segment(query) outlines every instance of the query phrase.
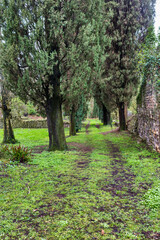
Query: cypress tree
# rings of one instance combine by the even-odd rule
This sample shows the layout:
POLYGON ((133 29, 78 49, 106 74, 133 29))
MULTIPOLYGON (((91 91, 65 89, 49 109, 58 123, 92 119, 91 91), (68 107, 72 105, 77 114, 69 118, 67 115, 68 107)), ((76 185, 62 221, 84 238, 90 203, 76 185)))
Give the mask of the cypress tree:
POLYGON ((82 121, 83 121, 87 114, 88 107, 85 97, 82 95, 80 99, 79 105, 77 110, 76 113, 75 120, 76 118, 76 132, 77 132, 81 129, 82 125, 82 121))
MULTIPOLYGON (((96 22, 96 18, 100 15, 100 4, 104 1, 96 0, 83 0, 79 1, 73 0, 69 1, 51 0, 32 1, 32 0, 17 1, 11 0, 2 0, 0 6, 1 18, 0 16, 2 32, 0 50, 0 62, 8 87, 14 94, 19 96, 24 101, 32 101, 47 117, 49 137, 49 150, 62 150, 67 149, 64 131, 61 106, 64 96, 65 88, 62 86, 70 85, 70 90, 74 86, 80 86, 84 77, 90 78, 91 70, 91 66, 87 57, 90 49, 94 48, 96 41, 89 36, 95 32, 91 22, 96 22), (76 80, 76 77, 83 74, 84 75, 76 80), (71 79, 67 76, 70 71, 71 79)), ((94 51, 91 51, 92 55, 92 59, 94 59, 94 51)))
POLYGON ((10 95, 8 90, 2 85, 1 86, 1 90, 2 102, 1 109, 2 107, 3 119, 3 125, 4 133, 3 142, 1 142, 5 144, 10 143, 16 143, 16 141, 13 130, 11 120, 12 118, 10 104, 10 95))
MULTIPOLYGON (((87 24, 85 29, 83 29, 83 35, 80 34, 78 49, 72 47, 72 54, 73 58, 68 59, 68 64, 72 66, 63 79, 62 89, 63 95, 63 99, 66 109, 70 116, 70 135, 76 135, 77 123, 81 121, 80 112, 82 108, 86 109, 86 103, 90 97, 93 80, 99 78, 101 74, 102 63, 103 59, 102 49, 103 49, 106 38, 104 33, 105 29, 104 20, 104 0, 97 0, 92 2, 92 12, 91 21, 87 24), (100 39, 99 35, 104 37, 100 39)), ((87 15, 90 13, 88 11, 87 15)))
POLYGON ((112 13, 110 20, 111 24, 107 26, 106 31, 106 35, 110 38, 111 44, 106 47, 107 56, 105 62, 105 71, 103 75, 103 83, 105 86, 103 89, 104 94, 111 100, 115 102, 119 110, 119 114, 120 130, 126 130, 125 108, 125 104, 129 103, 132 96, 136 93, 137 87, 139 83, 139 78, 138 74, 136 70, 137 66, 136 55, 138 50, 140 50, 140 44, 142 43, 147 32, 148 27, 153 23, 154 11, 155 0, 114 0, 116 1, 105 0, 106 4, 106 13, 111 9, 112 13))

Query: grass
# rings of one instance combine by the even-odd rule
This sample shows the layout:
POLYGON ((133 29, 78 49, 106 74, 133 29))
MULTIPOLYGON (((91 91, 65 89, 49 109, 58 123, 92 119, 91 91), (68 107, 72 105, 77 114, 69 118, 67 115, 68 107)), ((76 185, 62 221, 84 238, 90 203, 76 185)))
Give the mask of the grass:
MULTIPOLYGON (((90 127, 87 135, 84 127, 76 136, 67 138, 69 151, 59 152, 47 152, 48 138, 47 129, 15 129, 15 135, 22 145, 33 150, 32 161, 27 164, 11 165, 8 159, 0 159, 0 184, 1 188, 0 199, 1 213, 0 226, 0 239, 10 240, 25 239, 47 240, 78 239, 100 239, 104 240, 111 239, 159 239, 160 235, 159 222, 159 186, 158 173, 159 154, 150 151, 142 144, 138 144, 137 141, 126 132, 122 133, 111 133, 104 135, 98 133, 112 130, 109 126, 97 128, 93 125, 98 123, 94 120, 90 127), (38 152, 37 145, 42 151, 38 152)), ((0 141, 2 141, 2 130, 0 130, 0 141)), ((65 129, 67 136, 69 129, 65 129)))

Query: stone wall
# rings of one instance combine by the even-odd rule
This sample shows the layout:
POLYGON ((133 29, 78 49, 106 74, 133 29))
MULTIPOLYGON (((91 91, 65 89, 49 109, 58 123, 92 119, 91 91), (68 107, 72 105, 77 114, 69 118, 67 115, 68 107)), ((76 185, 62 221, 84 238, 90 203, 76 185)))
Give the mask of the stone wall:
MULTIPOLYGON (((12 124, 13 128, 47 128, 47 120, 43 119, 45 120, 29 120, 15 119, 10 120, 12 121, 12 124)), ((0 128, 3 128, 3 119, 0 119, 0 128)), ((69 123, 68 122, 64 122, 64 127, 69 127, 69 123)))
MULTIPOLYGON (((12 124, 13 128, 47 128, 47 121, 45 120, 29 120, 15 119, 10 120, 12 121, 12 124)), ((0 119, 0 128, 3 128, 3 119, 0 119)))
POLYGON ((24 120, 18 119, 14 119, 12 120, 13 128, 47 128, 47 121, 45 120, 24 120))
POLYGON ((140 92, 138 106, 138 116, 137 114, 138 120, 138 124, 137 128, 138 134, 141 138, 147 142, 147 144, 152 146, 156 151, 160 152, 160 107, 157 98, 156 92, 153 85, 151 81, 147 81, 142 87, 143 87, 140 92))
POLYGON ((127 122, 127 127, 128 131, 134 134, 137 134, 137 124, 138 120, 137 115, 132 115, 134 116, 131 116, 129 120, 127 122))

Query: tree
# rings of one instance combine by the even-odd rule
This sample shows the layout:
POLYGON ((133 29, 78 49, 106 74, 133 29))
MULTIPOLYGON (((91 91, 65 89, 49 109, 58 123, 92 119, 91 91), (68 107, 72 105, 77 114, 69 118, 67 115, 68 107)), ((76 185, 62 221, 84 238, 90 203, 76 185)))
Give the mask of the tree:
POLYGON ((4 87, 3 82, 2 76, 0 74, 0 89, 2 98, 2 102, 1 106, 3 115, 3 126, 4 132, 3 143, 15 143, 16 141, 13 130, 11 122, 11 118, 12 118, 10 105, 11 101, 11 99, 9 91, 4 87))
POLYGON ((100 110, 100 115, 99 113, 100 120, 104 123, 102 124, 107 125, 111 124, 111 113, 116 107, 114 99, 111 99, 106 93, 106 89, 103 83, 103 79, 99 78, 101 79, 96 79, 93 90, 93 94, 96 102, 100 110))
MULTIPOLYGON (((90 67, 87 60, 84 56, 90 47, 90 41, 86 41, 86 36, 92 31, 86 31, 86 27, 90 27, 94 17, 98 15, 100 0, 85 0, 77 1, 75 0, 65 1, 55 0, 57 1, 47 0, 34 1, 30 0, 18 1, 10 0, 2 0, 0 6, 2 31, 0 51, 1 56, 0 61, 4 76, 7 81, 7 85, 13 93, 19 96, 24 102, 31 100, 34 104, 38 106, 41 111, 46 114, 47 118, 49 137, 49 150, 63 150, 67 148, 64 132, 61 107, 64 92, 61 87, 68 81, 67 74, 71 72, 70 82, 74 82, 76 76, 82 71, 81 64, 84 66, 84 61, 88 73, 91 73, 90 67), (80 62, 82 58, 83 62, 80 62)), ((77 85, 81 84, 78 77, 77 85)))
POLYGON ((71 136, 75 136, 77 132, 81 129, 82 121, 85 117, 87 113, 87 97, 84 96, 82 92, 73 102, 65 101, 65 112, 67 112, 69 116, 70 125, 69 128, 69 135, 71 136))
POLYGON ((99 18, 100 22, 98 22, 97 26, 99 30, 97 36, 97 42, 99 43, 99 47, 97 52, 97 56, 99 53, 99 57, 97 57, 97 66, 102 66, 96 70, 100 73, 98 77, 93 77, 92 82, 93 82, 92 87, 92 94, 99 109, 99 117, 102 121, 104 125, 107 125, 111 123, 111 113, 115 108, 115 102, 113 98, 111 102, 111 97, 106 93, 107 88, 106 83, 103 77, 105 71, 104 67, 105 61, 108 56, 108 50, 110 46, 111 42, 111 38, 110 38, 109 34, 106 34, 106 29, 108 29, 111 23, 112 17, 112 11, 108 8, 106 12, 105 5, 102 9, 103 13, 101 13, 101 18, 99 18))
POLYGON ((119 114, 120 130, 126 130, 125 108, 125 104, 129 104, 132 96, 136 93, 138 84, 140 79, 136 70, 137 66, 136 55, 138 50, 140 50, 140 45, 144 40, 148 27, 153 23, 154 11, 155 0, 118 0, 114 1, 106 0, 106 12, 112 9, 111 24, 107 26, 106 31, 106 35, 109 36, 111 43, 106 49, 107 54, 105 62, 105 70, 102 82, 104 87, 103 91, 110 101, 115 101, 116 104, 119 110, 119 114))
POLYGON ((87 102, 83 95, 82 95, 80 100, 78 110, 77 108, 75 119, 76 117, 76 132, 77 132, 81 129, 82 125, 82 121, 86 118, 87 114, 88 106, 87 102))
MULTIPOLYGON (((83 107, 84 113, 86 108, 86 103, 90 97, 91 90, 92 86, 92 79, 94 78, 96 79, 100 77, 101 73, 101 64, 103 55, 101 53, 101 44, 99 38, 99 34, 104 36, 105 25, 104 24, 104 0, 99 0, 97 1, 92 1, 92 8, 95 9, 91 18, 91 22, 89 22, 84 30, 83 38, 80 39, 81 44, 79 44, 78 51, 74 48, 72 49, 74 57, 73 59, 70 59, 70 63, 68 62, 72 67, 67 73, 63 81, 62 87, 63 97, 65 108, 68 113, 69 111, 70 119, 70 135, 76 135, 77 123, 80 129, 81 122, 83 118, 83 113, 82 109, 83 107), (78 68, 78 71, 75 70, 78 68)), ((70 38, 74 38, 73 33, 70 33, 70 38)))
POLYGON ((79 98, 79 102, 76 103, 78 104, 72 104, 72 108, 70 110, 70 124, 69 135, 72 136, 76 135, 76 133, 80 130, 82 125, 82 121, 83 121, 87 113, 87 105, 85 97, 82 94, 79 98))

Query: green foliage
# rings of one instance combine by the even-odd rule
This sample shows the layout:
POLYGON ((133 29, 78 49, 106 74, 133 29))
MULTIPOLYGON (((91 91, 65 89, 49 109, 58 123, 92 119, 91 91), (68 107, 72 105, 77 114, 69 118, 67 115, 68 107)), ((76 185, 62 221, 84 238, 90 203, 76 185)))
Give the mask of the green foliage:
POLYGON ((13 98, 11 100, 11 104, 12 116, 15 117, 20 117, 24 115, 37 115, 37 109, 33 104, 32 102, 27 102, 26 104, 17 97, 13 96, 13 98))
POLYGON ((29 161, 31 156, 31 151, 26 147, 20 146, 21 145, 17 146, 12 146, 9 150, 11 154, 11 158, 9 159, 13 162, 20 163, 25 163, 29 161))
POLYGON ((96 118, 99 116, 99 108, 95 100, 94 99, 94 103, 92 115, 89 117, 96 118))
POLYGON ((38 111, 46 115, 48 119, 49 137, 49 143, 50 149, 65 149, 66 145, 62 120, 61 103, 68 100, 70 107, 72 107, 72 102, 76 105, 82 92, 88 94, 88 84, 92 78, 100 75, 100 61, 101 57, 99 50, 98 33, 102 31, 98 24, 102 18, 102 7, 104 4, 104 0, 82 0, 58 1, 46 0, 39 1, 27 0, 14 2, 13 0, 6 1, 2 0, 0 6, 1 17, 0 18, 1 33, 0 40, 0 67, 3 73, 7 87, 25 102, 31 101, 38 107, 38 111), (56 115, 57 119, 53 119, 56 115))
POLYGON ((83 121, 87 114, 87 105, 85 100, 84 95, 81 95, 81 97, 78 108, 75 115, 76 121, 76 131, 77 133, 80 129, 81 130, 82 125, 82 121, 83 121))
POLYGON ((102 96, 102 102, 107 106, 115 108, 115 105, 119 107, 119 103, 124 102, 129 104, 131 97, 135 95, 140 81, 140 76, 136 69, 137 63, 136 55, 147 33, 147 29, 153 22, 154 12, 154 8, 155 0, 145 0, 129 1, 114 1, 106 0, 106 12, 111 11, 112 13, 110 17, 110 24, 106 28, 106 35, 110 38, 110 43, 106 50, 106 57, 104 67, 104 72, 101 79, 96 83, 102 96))
POLYGON ((144 196, 144 204, 149 208, 152 210, 156 211, 160 210, 160 183, 159 185, 153 188, 148 190, 147 192, 144 196))
POLYGON ((35 106, 34 108, 34 105, 30 102, 28 102, 26 106, 27 106, 27 111, 29 115, 36 115, 37 114, 37 110, 35 106))
POLYGON ((27 107, 19 98, 15 97, 13 97, 11 101, 11 105, 12 115, 14 117, 20 117, 24 115, 26 112, 27 114, 27 107))
POLYGON ((8 145, 1 145, 0 148, 0 158, 5 159, 9 161, 10 160, 11 162, 18 163, 25 163, 30 161, 31 157, 31 152, 27 147, 19 146, 21 145, 17 146, 13 146, 13 144, 10 148, 8 145))
MULTIPOLYGON (((96 38, 97 30, 97 18, 101 18, 101 9, 103 1, 99 0, 87 0, 82 2, 73 0, 64 2, 47 0, 35 3, 31 0, 27 1, 7 1, 3 0, 0 5, 1 17, 1 43, 0 51, 1 55, 0 60, 1 67, 9 88, 17 95, 26 102, 30 100, 39 106, 39 108, 43 108, 46 103, 46 99, 51 98, 53 94, 60 94, 55 92, 54 83, 55 78, 61 85, 61 94, 63 94, 65 99, 70 97, 73 99, 77 98, 77 93, 84 91, 91 76, 91 70, 97 68, 98 70, 98 60, 100 56, 97 55, 99 45, 96 38), (10 65, 5 63, 10 61, 10 65)), ((92 75, 96 75, 96 71, 92 71, 92 75)))
POLYGON ((136 114, 137 112, 137 97, 135 96, 133 97, 132 97, 128 110, 129 110, 131 114, 136 114))
POLYGON ((139 93, 137 97, 137 103, 138 105, 142 105, 143 99, 144 101, 145 91, 146 81, 144 78, 143 80, 140 87, 139 93))
POLYGON ((147 35, 144 43, 142 46, 142 50, 139 52, 138 57, 139 62, 138 63, 138 68, 141 75, 142 80, 140 89, 139 94, 137 98, 137 103, 140 104, 141 104, 143 100, 145 87, 147 82, 148 82, 153 85, 155 89, 157 92, 157 96, 160 101, 160 97, 160 72, 160 62, 159 43, 160 45, 159 37, 156 37, 155 34, 153 26, 148 29, 148 35, 147 35))

